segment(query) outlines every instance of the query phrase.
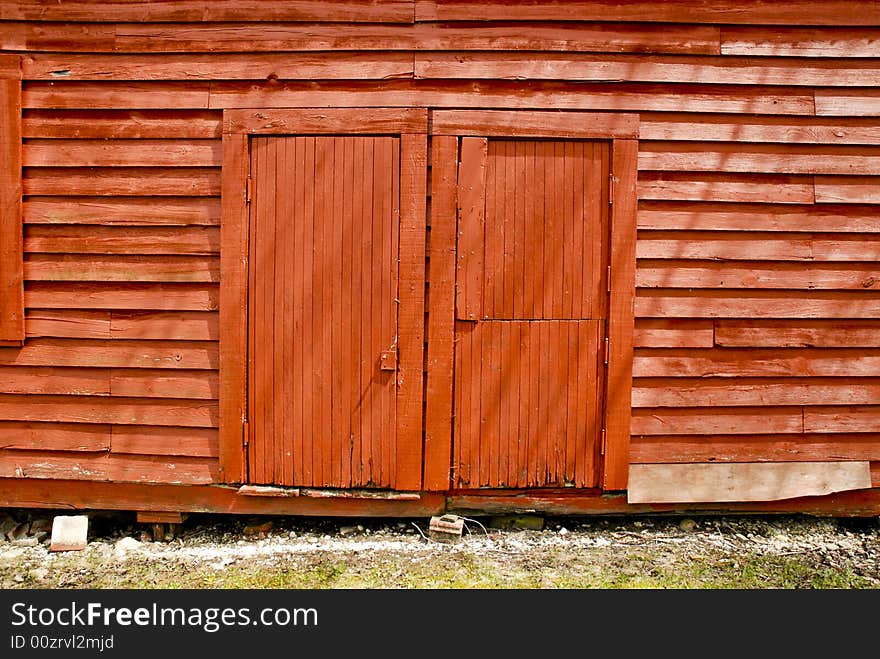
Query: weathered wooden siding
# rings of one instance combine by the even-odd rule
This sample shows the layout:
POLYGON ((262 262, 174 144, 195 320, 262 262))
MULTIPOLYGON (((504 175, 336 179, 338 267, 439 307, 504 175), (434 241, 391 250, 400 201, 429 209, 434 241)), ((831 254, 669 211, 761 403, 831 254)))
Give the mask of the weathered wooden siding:
POLYGON ((632 462, 880 459, 880 8, 875 2, 800 0, 796 2, 583 2, 503 3, 433 0, 368 2, 155 3, 33 2, 0 0, 0 52, 22 54, 26 342, 24 348, 0 348, 0 475, 203 484, 217 479, 217 427, 220 138, 222 109, 310 105, 562 109, 639 113, 641 117, 632 462))

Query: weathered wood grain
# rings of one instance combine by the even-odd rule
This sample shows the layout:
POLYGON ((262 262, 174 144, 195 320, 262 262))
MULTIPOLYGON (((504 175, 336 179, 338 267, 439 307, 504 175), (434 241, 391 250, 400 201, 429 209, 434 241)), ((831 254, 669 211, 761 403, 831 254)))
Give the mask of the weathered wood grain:
POLYGON ((119 255, 103 256, 67 254, 29 254, 24 261, 25 278, 30 281, 82 281, 105 282, 111 281, 134 282, 220 282, 219 261, 217 257, 119 255))
POLYGON ((212 341, 112 340, 69 339, 55 338, 28 339, 23 348, 0 351, 0 365, 113 367, 126 368, 218 369, 219 364, 218 345, 212 341))
POLYGON ((875 292, 829 291, 775 291, 771 290, 741 291, 684 291, 676 289, 640 289, 637 293, 635 304, 635 312, 638 317, 736 318, 876 318, 880 312, 880 297, 875 292))
POLYGON ((26 331, 28 337, 102 338, 110 338, 110 311, 57 310, 29 309, 26 313, 26 331))
POLYGON ((216 196, 220 194, 220 181, 219 168, 133 168, 127 167, 87 168, 40 167, 24 169, 23 192, 27 195, 73 195, 94 196, 98 195, 117 196, 123 195, 170 196, 216 196))
MULTIPOLYGON (((649 319, 636 318, 634 332, 634 347, 687 347, 704 348, 713 346, 713 322, 709 320, 649 319)), ((640 274, 637 269, 636 282, 638 286, 640 274)))
POLYGON ((632 435, 683 435, 803 433, 804 429, 803 413, 801 407, 775 407, 764 406, 748 408, 638 408, 633 410, 632 421, 632 435))
POLYGON ((108 451, 110 447, 110 425, 65 424, 42 422, 28 423, 4 421, 0 423, 0 448, 5 449, 54 451, 108 451))
POLYGON ((141 226, 160 225, 165 226, 220 225, 220 199, 210 197, 127 197, 111 198, 97 197, 93 198, 54 196, 29 196, 23 204, 23 219, 26 224, 83 224, 113 226, 141 226))
POLYGON ((880 322, 873 320, 824 320, 784 320, 716 320, 715 325, 715 341, 717 345, 727 347, 818 347, 839 348, 876 347, 880 346, 880 322))
POLYGON ((213 111, 122 110, 89 111, 85 110, 25 110, 23 117, 23 138, 108 139, 204 139, 219 138, 221 134, 221 114, 213 111))
POLYGON ((737 26, 723 26, 720 33, 721 54, 728 55, 856 58, 861 57, 871 58, 876 56, 880 47, 880 31, 875 28, 837 27, 826 27, 804 28, 790 27, 769 29, 765 27, 737 26))
POLYGON ((218 458, 218 430, 211 428, 188 428, 153 426, 135 426, 113 425, 111 429, 110 449, 113 454, 143 455, 148 456, 182 456, 212 458, 218 458))
POLYGON ((114 140, 103 138, 98 140, 84 139, 28 139, 23 146, 23 165, 33 167, 215 167, 221 166, 221 149, 219 140, 209 139, 190 140, 170 139, 155 140, 151 139, 125 140, 114 140))
POLYGON ((872 263, 806 263, 799 261, 788 263, 780 263, 749 261, 727 261, 723 263, 688 260, 640 260, 637 272, 637 286, 649 288, 781 289, 831 290, 873 290, 880 287, 880 267, 872 263))
POLYGON ((146 227, 110 227, 74 225, 28 225, 25 232, 24 247, 26 253, 88 254, 209 255, 217 255, 220 250, 220 229, 216 227, 197 226, 175 227, 150 226, 146 227))

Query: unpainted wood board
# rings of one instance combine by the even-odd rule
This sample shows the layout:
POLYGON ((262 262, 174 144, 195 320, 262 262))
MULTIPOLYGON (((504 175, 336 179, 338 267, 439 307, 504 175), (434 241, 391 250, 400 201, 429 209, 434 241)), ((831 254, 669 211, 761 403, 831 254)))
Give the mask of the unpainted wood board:
POLYGON ((782 379, 760 378, 680 378, 640 378, 635 380, 633 392, 633 406, 638 408, 647 407, 711 407, 766 406, 869 405, 880 400, 880 381, 875 378, 792 378, 782 379))
POLYGON ((880 31, 875 28, 839 27, 818 27, 808 28, 790 27, 769 29, 765 27, 741 26, 723 26, 720 31, 721 54, 726 55, 809 57, 842 58, 876 57, 880 44, 880 31))
MULTIPOLYGON (((646 172, 639 175, 638 196, 640 200, 664 200, 689 201, 811 204, 820 199, 814 193, 813 176, 760 174, 667 172, 646 172)), ((821 201, 834 201, 828 198, 821 201)))
MULTIPOLYGON (((636 319, 634 329, 634 347, 690 347, 699 348, 712 347, 714 338, 713 322, 709 320, 649 319, 636 319)), ((639 275, 637 270, 637 285, 639 275)))
POLYGON ((26 479, 57 479, 75 481, 89 481, 89 485, 99 481, 122 483, 155 483, 189 485, 201 485, 218 482, 218 472, 216 459, 192 458, 180 456, 139 456, 117 455, 105 452, 91 453, 54 453, 39 451, 0 450, 0 472, 5 478, 26 479))
POLYGON ((30 254, 25 258, 24 267, 25 279, 31 281, 82 281, 105 282, 113 281, 130 282, 219 282, 220 276, 219 257, 169 256, 139 256, 117 255, 109 256, 53 254, 30 254))
POLYGON ((873 320, 829 320, 715 320, 715 341, 717 345, 725 347, 815 347, 838 348, 880 347, 880 322, 873 320))
POLYGON ((112 454, 146 455, 153 456, 181 456, 215 458, 219 456, 218 430, 211 428, 192 428, 148 426, 129 426, 113 425, 111 429, 110 449, 112 454))
POLYGON ((28 225, 25 230, 24 249, 26 253, 97 254, 139 254, 214 255, 220 252, 220 229, 216 227, 195 226, 179 227, 150 226, 146 227, 112 227, 72 225, 28 225))
POLYGON ((247 52, 321 50, 326 51, 355 50, 491 50, 648 52, 706 54, 719 54, 720 28, 707 25, 652 25, 644 23, 614 24, 596 22, 571 21, 567 22, 531 22, 527 31, 515 23, 465 25, 454 23, 432 23, 390 25, 349 23, 342 31, 336 25, 280 23, 269 26, 243 23, 222 25, 189 23, 161 24, 115 24, 111 34, 102 33, 103 41, 87 31, 73 29, 63 22, 45 26, 38 32, 31 23, 11 23, 7 30, 0 29, 0 39, 7 50, 76 50, 128 52, 247 52))
POLYGON ((130 139, 120 140, 104 138, 98 139, 48 139, 30 138, 25 140, 22 149, 24 166, 41 167, 219 167, 221 163, 221 142, 215 139, 130 139))
POLYGON ((632 435, 642 435, 763 434, 804 433, 804 425, 802 407, 773 407, 765 406, 758 408, 741 407, 725 408, 634 408, 632 415, 632 435))
POLYGON ((880 116, 880 93, 872 87, 854 89, 815 89, 815 114, 819 116, 867 117, 875 117, 880 116))
POLYGON ((751 435, 667 436, 650 436, 634 438, 631 447, 632 464, 710 462, 776 462, 872 460, 877 454, 880 435, 864 433, 859 434, 751 435))
POLYGON ((153 398, 180 398, 214 400, 219 399, 219 372, 211 370, 194 370, 190 371, 178 370, 171 372, 167 369, 112 369, 109 373, 109 393, 114 396, 153 398))
POLYGON ((113 398, 96 396, 73 396, 0 394, 0 420, 37 422, 42 421, 84 423, 211 427, 217 427, 217 403, 213 401, 178 399, 113 398))
POLYGON ((0 421, 0 448, 5 449, 55 451, 108 451, 110 447, 110 425, 66 424, 39 422, 29 423, 0 421))
POLYGON ((105 368, 66 368, 11 366, 0 366, 0 393, 7 394, 60 394, 105 396, 110 394, 110 377, 109 370, 105 368))
POLYGON ((30 196, 23 203, 23 221, 27 224, 83 224, 113 226, 152 226, 220 225, 220 199, 213 197, 160 197, 156 198, 144 197, 93 198, 54 196, 30 196))
MULTIPOLYGON (((445 52, 417 50, 415 54, 415 79, 513 79, 664 83, 717 84, 848 87, 870 86, 880 72, 880 65, 872 59, 848 60, 792 60, 788 58, 723 56, 637 55, 558 53, 543 53, 538 60, 532 54, 519 51, 495 52, 465 51, 445 52)), ((30 78, 26 62, 23 66, 23 75, 30 78)))
POLYGON ((640 114, 639 131, 641 140, 677 140, 691 142, 736 142, 751 143, 869 145, 880 144, 880 121, 873 118, 837 117, 830 119, 821 117, 769 116, 681 113, 658 113, 648 112, 640 114))
POLYGON ((140 0, 122 3, 95 2, 91 0, 68 0, 62 5, 35 5, 27 0, 3 0, 0 4, 0 17, 5 20, 97 22, 114 21, 139 23, 185 21, 213 23, 217 22, 302 21, 408 23, 414 21, 412 0, 304 0, 292 4, 281 0, 258 0, 254 2, 233 1, 207 6, 197 0, 178 0, 158 3, 140 0))
MULTIPOLYGON (((0 236, 0 334, 0 341, 18 342, 24 339, 24 317, 22 271, 22 191, 21 168, 22 159, 21 148, 21 86, 17 70, 12 72, 0 70, 0 236)), ((4 56, 0 58, 0 68, 11 59, 4 56)))
POLYGON ((162 283, 45 282, 30 282, 25 293, 25 302, 28 307, 41 308, 129 309, 188 311, 212 311, 218 309, 220 292, 218 284, 162 283))
POLYGON ((413 77, 413 57, 407 52, 321 52, 227 54, 223 53, 159 55, 152 54, 30 54, 22 59, 22 77, 26 80, 59 80, 156 81, 264 80, 303 79, 381 79, 413 77))
POLYGON ((218 343, 210 341, 198 341, 126 340, 122 339, 104 340, 49 338, 35 338, 27 341, 21 348, 0 351, 0 365, 51 366, 75 366, 132 368, 218 369, 218 343))
POLYGON ((842 491, 871 488, 871 478, 868 461, 836 462, 809 462, 712 464, 700 463, 677 465, 653 465, 639 464, 631 466, 627 501, 634 503, 689 502, 768 501, 805 496, 815 496, 842 491))
POLYGON ((25 322, 28 338, 43 337, 90 338, 106 339, 110 338, 110 311, 78 310, 61 310, 27 309, 25 322))
POLYGON ((638 289, 635 303, 635 313, 637 317, 737 318, 839 318, 843 319, 876 318, 880 312, 880 299, 875 292, 827 291, 725 290, 692 291, 677 289, 638 289))
POLYGON ((639 0, 623 3, 616 0, 553 0, 537 3, 521 3, 505 6, 505 11, 499 14, 497 5, 476 0, 415 0, 415 21, 494 21, 569 20, 573 14, 584 20, 619 21, 639 21, 669 23, 681 22, 684 17, 691 23, 715 23, 769 25, 814 25, 875 26, 880 24, 880 9, 872 5, 863 12, 853 12, 850 4, 844 0, 833 0, 822 2, 814 0, 796 0, 784 3, 744 3, 731 0, 710 0, 697 6, 687 0, 669 0, 661 3, 639 0))
MULTIPOLYGON (((221 138, 222 115, 217 111, 179 110, 107 110, 103 111, 67 110, 34 110, 24 110, 22 124, 24 138, 91 139, 204 139, 221 138)), ((0 24, 0 33, 5 26, 0 24)))
POLYGON ((657 201, 645 201, 639 202, 638 219, 639 229, 670 230, 753 231, 819 232, 854 233, 880 233, 880 220, 872 205, 830 204, 790 205, 772 202, 764 204, 657 201))
MULTIPOLYGON (((804 409, 804 432, 835 433, 867 433, 880 431, 880 408, 876 405, 859 406, 811 407, 804 409)), ((876 398, 872 402, 877 403, 876 398)))
POLYGON ((25 195, 140 196, 216 196, 220 194, 220 168, 136 168, 130 167, 90 168, 39 167, 25 169, 23 177, 23 191, 25 195))
MULTIPOLYGON (((396 80, 378 82, 334 81, 261 83, 219 82, 211 83, 210 108, 284 108, 301 106, 498 108, 536 110, 606 110, 620 112, 662 111, 677 112, 716 112, 738 114, 814 115, 813 93, 802 88, 754 86, 704 85, 671 86, 667 84, 622 83, 617 84, 547 81, 396 80)), ((24 95, 25 107, 88 107, 105 108, 134 106, 134 102, 124 100, 124 91, 116 92, 115 83, 67 82, 64 86, 71 86, 63 96, 41 87, 42 83, 26 83, 24 95)), ((160 97, 161 86, 156 83, 142 92, 156 94, 141 103, 166 103, 165 107, 188 107, 182 98, 174 101, 160 97)), ((138 89, 127 89, 135 99, 142 95, 138 89)))
POLYGON ((647 377, 845 377, 855 378, 876 376, 880 360, 880 351, 862 348, 813 348, 764 349, 746 348, 717 348, 708 350, 668 349, 638 349, 634 357, 633 374, 634 378, 647 377))
POLYGON ((22 87, 22 108, 49 109, 159 110, 182 110, 209 109, 210 83, 197 81, 177 82, 123 82, 89 81, 41 81, 37 82, 23 82, 22 87))
POLYGON ((845 203, 880 204, 880 177, 860 176, 839 177, 835 176, 815 176, 815 199, 817 203, 845 203))
POLYGON ((641 141, 639 153, 639 171, 726 172, 797 174, 867 175, 880 173, 877 165, 880 149, 869 146, 849 146, 753 144, 707 144, 695 142, 641 141))
POLYGON ((456 188, 458 149, 457 137, 434 136, 431 143, 430 205, 430 234, 428 258, 429 293, 428 298, 425 435, 423 487, 427 490, 447 490, 450 485, 452 442, 455 276, 456 256, 456 188))

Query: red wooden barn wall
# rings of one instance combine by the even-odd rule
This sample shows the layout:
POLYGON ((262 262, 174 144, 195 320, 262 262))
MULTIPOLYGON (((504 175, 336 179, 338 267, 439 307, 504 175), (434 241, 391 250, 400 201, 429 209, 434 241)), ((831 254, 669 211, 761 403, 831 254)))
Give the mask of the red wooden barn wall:
POLYGON ((640 113, 641 118, 632 462, 880 459, 880 6, 874 2, 627 1, 518 3, 421 0, 334 2, 135 2, 0 0, 0 51, 22 55, 23 160, 26 344, 0 352, 0 476, 197 484, 218 480, 218 326, 221 117, 223 108, 314 105, 532 108, 640 113))

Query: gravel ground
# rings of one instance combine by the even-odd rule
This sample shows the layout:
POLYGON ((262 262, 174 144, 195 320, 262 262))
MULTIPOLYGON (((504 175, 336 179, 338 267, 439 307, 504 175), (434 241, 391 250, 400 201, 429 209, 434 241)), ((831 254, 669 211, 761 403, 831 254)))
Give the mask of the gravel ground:
POLYGON ((462 537, 443 542, 428 536, 428 519, 398 520, 191 515, 181 526, 166 528, 165 538, 153 539, 151 525, 135 524, 133 515, 98 511, 89 513, 89 543, 83 551, 49 552, 52 515, 71 512, 0 509, 0 588, 251 588, 773 588, 880 589, 880 525, 877 518, 814 518, 801 516, 570 518, 511 517, 467 519, 462 537))

